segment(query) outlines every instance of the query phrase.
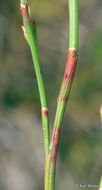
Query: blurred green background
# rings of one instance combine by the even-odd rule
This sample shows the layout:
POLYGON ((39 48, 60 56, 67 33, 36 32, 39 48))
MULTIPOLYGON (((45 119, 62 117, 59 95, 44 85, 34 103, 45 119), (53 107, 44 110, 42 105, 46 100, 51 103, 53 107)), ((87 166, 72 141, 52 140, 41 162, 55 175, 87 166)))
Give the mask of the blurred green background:
MULTIPOLYGON (((43 141, 41 121, 39 96, 35 74, 33 67, 32 60, 28 45, 25 42, 21 28, 22 23, 22 19, 19 6, 19 1, 9 0, 0 0, 0 190, 43 190, 44 166, 44 158, 43 141)), ((88 184, 97 185, 89 188, 92 190, 97 189, 102 171, 102 130, 100 121, 99 110, 102 103, 102 0, 79 0, 79 22, 80 26, 79 33, 79 60, 76 73, 69 100, 66 110, 63 125, 57 162, 56 183, 56 190, 62 190, 89 189, 88 184)), ((68 42, 68 10, 67 1, 61 0, 54 0, 50 1, 46 0, 30 0, 29 2, 32 14, 32 20, 37 20, 37 28, 39 44, 40 60, 41 69, 45 84, 50 118, 50 129, 52 129, 55 111, 56 109, 56 102, 64 71, 67 56, 68 42)))

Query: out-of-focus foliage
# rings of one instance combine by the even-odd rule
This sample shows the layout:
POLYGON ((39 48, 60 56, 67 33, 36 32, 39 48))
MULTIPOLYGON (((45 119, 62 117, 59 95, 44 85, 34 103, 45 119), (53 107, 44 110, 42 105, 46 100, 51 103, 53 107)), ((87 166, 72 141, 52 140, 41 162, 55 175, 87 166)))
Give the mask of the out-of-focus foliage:
MULTIPOLYGON (((19 1, 7 0, 1 0, 0 3, 0 190, 43 190, 44 164, 43 139, 42 135, 40 109, 40 104, 38 90, 30 52, 28 47, 24 39, 23 34, 21 29, 22 21, 19 5, 19 1)), ((58 158, 56 184, 56 190, 67 190, 81 189, 80 185, 86 185, 83 189, 89 189, 88 184, 98 185, 102 171, 102 132, 99 114, 100 105, 102 104, 102 25, 102 0, 87 0, 85 1, 79 0, 79 22, 80 26, 79 39, 79 60, 75 77, 65 115, 60 144, 58 158)), ((50 127, 52 128, 56 106, 56 102, 65 66, 67 56, 68 42, 68 12, 67 1, 61 0, 54 0, 50 1, 46 0, 31 0, 29 3, 31 7, 32 19, 37 21, 37 27, 39 43, 39 55, 42 73, 44 79, 48 103, 50 119, 50 127)), ((97 188, 91 187, 91 189, 99 189, 97 188)))

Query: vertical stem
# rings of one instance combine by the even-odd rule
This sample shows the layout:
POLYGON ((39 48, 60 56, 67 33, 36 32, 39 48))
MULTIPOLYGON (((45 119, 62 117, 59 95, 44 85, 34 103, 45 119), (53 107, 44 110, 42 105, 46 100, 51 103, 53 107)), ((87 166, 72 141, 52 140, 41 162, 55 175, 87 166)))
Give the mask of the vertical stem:
POLYGON ((102 126, 102 104, 100 107, 100 112, 101 124, 102 126))
POLYGON ((78 50, 78 0, 68 0, 69 6, 69 22, 70 26, 69 27, 69 48, 76 48, 74 49, 78 50))
POLYGON ((101 176, 99 188, 99 190, 102 190, 102 176, 101 176))
POLYGON ((30 42, 31 46, 30 47, 33 60, 33 62, 34 66, 37 79, 39 91, 41 103, 42 110, 41 108, 42 116, 42 121, 43 129, 44 141, 44 145, 46 157, 47 160, 49 145, 50 141, 49 134, 49 126, 48 111, 47 105, 45 92, 44 85, 40 69, 39 61, 37 53, 37 51, 35 51, 35 47, 33 37, 32 31, 29 31, 30 42))
MULTIPOLYGON (((102 106, 101 104, 100 110, 100 114, 101 122, 101 127, 102 125, 102 106)), ((101 177, 99 186, 99 190, 102 190, 102 174, 101 177)))
POLYGON ((65 70, 64 76, 61 87, 57 102, 57 108, 55 117, 54 126, 51 142, 50 144, 48 157, 46 169, 45 174, 45 181, 47 181, 47 183, 45 186, 45 190, 54 190, 55 188, 55 177, 56 161, 58 148, 60 137, 61 128, 64 115, 65 109, 69 94, 71 89, 72 83, 74 76, 75 71, 78 58, 77 52, 78 50, 78 0, 68 0, 69 6, 69 29, 70 27, 69 34, 69 46, 67 62, 65 70))
POLYGON ((30 17, 29 9, 28 5, 27 0, 20 0, 21 4, 20 4, 23 20, 24 27, 23 25, 23 27, 24 35, 29 45, 31 52, 34 66, 37 80, 39 92, 41 104, 42 111, 41 109, 42 115, 42 122, 43 128, 44 144, 46 158, 47 160, 49 145, 50 140, 49 133, 49 124, 48 113, 46 97, 44 86, 44 85, 40 69, 40 67, 38 55, 38 46, 36 33, 35 22, 33 23, 34 25, 31 24, 30 17))

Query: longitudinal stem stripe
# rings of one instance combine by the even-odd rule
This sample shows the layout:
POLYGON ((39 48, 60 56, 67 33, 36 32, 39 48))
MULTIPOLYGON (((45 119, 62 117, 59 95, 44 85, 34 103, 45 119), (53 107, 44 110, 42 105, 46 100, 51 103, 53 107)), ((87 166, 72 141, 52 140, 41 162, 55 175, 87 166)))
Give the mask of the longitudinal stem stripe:
POLYGON ((39 92, 41 104, 42 110, 42 121, 43 129, 44 139, 44 143, 46 158, 47 159, 48 152, 50 139, 49 134, 49 123, 48 114, 47 105, 46 96, 45 92, 44 85, 40 69, 38 54, 38 46, 36 33, 35 22, 34 22, 32 26, 30 19, 29 10, 27 0, 21 0, 21 4, 20 4, 23 20, 24 27, 23 25, 23 27, 24 35, 29 45, 31 52, 34 66, 37 80, 39 92))
POLYGON ((70 16, 69 23, 70 30, 69 33, 69 46, 67 62, 65 70, 64 76, 61 87, 60 92, 58 97, 56 114, 55 117, 54 125, 52 137, 49 149, 48 159, 46 169, 45 178, 49 178, 44 180, 48 182, 47 183, 45 186, 45 190, 54 190, 55 172, 56 162, 58 147, 60 137, 60 133, 63 119, 66 105, 71 88, 73 79, 74 77, 76 66, 78 58, 77 52, 78 48, 78 0, 70 0, 68 1, 69 5, 69 18, 70 16))

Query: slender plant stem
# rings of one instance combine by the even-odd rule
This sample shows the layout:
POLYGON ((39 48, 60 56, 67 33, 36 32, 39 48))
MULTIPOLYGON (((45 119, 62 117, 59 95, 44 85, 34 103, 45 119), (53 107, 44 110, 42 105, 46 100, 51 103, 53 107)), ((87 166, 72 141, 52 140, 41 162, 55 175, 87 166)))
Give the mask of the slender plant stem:
MULTIPOLYGON (((102 104, 100 108, 100 113, 101 125, 102 127, 102 104)), ((102 190, 102 174, 101 177, 99 186, 99 190, 102 190)))
POLYGON ((75 71, 78 57, 77 53, 78 49, 78 0, 70 0, 68 1, 69 5, 69 23, 70 27, 69 34, 69 46, 67 62, 65 70, 64 76, 61 87, 57 102, 57 107, 54 124, 53 132, 50 145, 49 150, 48 158, 45 173, 45 190, 54 190, 55 188, 55 175, 56 161, 58 148, 60 137, 61 128, 65 110, 66 105, 69 95, 71 89, 72 83, 74 76, 75 71))
POLYGON ((78 0, 68 0, 69 6, 69 22, 70 26, 69 29, 69 48, 75 48, 77 52, 78 48, 78 0))
POLYGON ((101 125, 102 125, 102 106, 101 104, 100 111, 101 125))
POLYGON ((44 85, 40 69, 38 54, 38 47, 36 31, 36 26, 35 21, 32 25, 30 19, 30 11, 28 5, 27 0, 21 0, 21 1, 20 5, 23 19, 23 24, 24 24, 23 28, 24 32, 24 35, 29 45, 31 52, 34 66, 37 80, 39 92, 41 104, 42 112, 42 121, 43 129, 44 141, 44 145, 46 158, 47 160, 49 145, 50 141, 49 130, 49 126, 48 111, 47 107, 46 96, 45 92, 44 85))
POLYGON ((100 185, 99 186, 99 190, 102 190, 102 177, 101 175, 100 185))

